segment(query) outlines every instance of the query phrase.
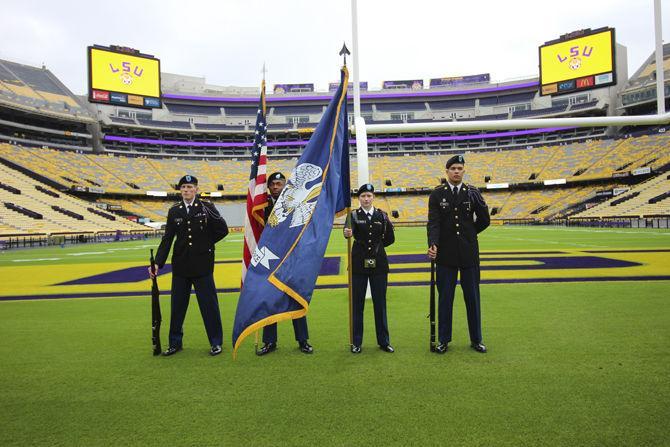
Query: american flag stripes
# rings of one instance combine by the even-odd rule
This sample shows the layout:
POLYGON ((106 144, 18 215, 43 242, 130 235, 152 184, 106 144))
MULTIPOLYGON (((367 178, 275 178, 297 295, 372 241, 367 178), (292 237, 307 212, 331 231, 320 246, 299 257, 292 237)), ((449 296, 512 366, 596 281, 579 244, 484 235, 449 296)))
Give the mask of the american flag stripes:
POLYGON ((262 232, 265 224, 265 209, 268 205, 268 198, 266 181, 267 145, 267 133, 265 91, 265 81, 262 82, 261 94, 255 129, 251 161, 244 230, 244 239, 242 273, 242 284, 243 284, 250 261, 262 232))

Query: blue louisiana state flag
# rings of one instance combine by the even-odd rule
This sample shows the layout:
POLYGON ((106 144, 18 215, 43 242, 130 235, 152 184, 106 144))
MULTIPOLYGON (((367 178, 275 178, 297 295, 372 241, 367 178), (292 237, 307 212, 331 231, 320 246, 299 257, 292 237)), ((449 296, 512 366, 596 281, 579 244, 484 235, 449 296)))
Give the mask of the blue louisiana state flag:
POLYGON ((299 318, 306 314, 322 263, 336 213, 350 207, 349 158, 347 107, 347 94, 348 72, 345 66, 341 72, 341 83, 292 172, 269 217, 251 260, 237 306, 232 339, 234 356, 245 337, 265 326, 283 320, 299 318))

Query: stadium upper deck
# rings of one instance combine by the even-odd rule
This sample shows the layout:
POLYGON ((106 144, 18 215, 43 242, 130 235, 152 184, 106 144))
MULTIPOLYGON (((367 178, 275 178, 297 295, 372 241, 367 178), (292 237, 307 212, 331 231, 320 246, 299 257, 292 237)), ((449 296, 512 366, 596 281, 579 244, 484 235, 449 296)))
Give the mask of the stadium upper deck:
MULTIPOLYGON (((73 95, 49 70, 2 61, 0 67, 0 139, 26 145, 48 145, 55 148, 183 157, 243 157, 247 155, 258 104, 258 88, 225 88, 208 85, 204 79, 162 73, 163 107, 151 110, 141 110, 120 106, 91 104, 73 95)), ((469 77, 434 79, 423 89, 423 80, 385 82, 381 90, 374 91, 364 88, 361 107, 363 117, 370 123, 392 123, 453 120, 491 120, 559 116, 602 115, 615 113, 617 86, 557 97, 538 96, 538 79, 530 78, 500 83, 490 83, 488 74, 469 77)), ((434 152, 510 148, 575 141, 608 135, 606 128, 559 129, 548 128, 463 134, 454 132, 395 134, 369 139, 369 151, 373 154, 434 152)), ((274 156, 292 156, 299 153, 319 120, 330 95, 325 92, 314 92, 312 84, 299 84, 292 89, 290 85, 276 86, 268 96, 269 155, 274 156)))

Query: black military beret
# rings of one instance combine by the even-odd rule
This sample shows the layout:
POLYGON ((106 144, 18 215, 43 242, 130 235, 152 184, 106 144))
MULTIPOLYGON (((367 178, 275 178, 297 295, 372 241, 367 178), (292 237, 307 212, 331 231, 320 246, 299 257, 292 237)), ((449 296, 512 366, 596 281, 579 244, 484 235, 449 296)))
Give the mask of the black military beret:
POLYGON ((363 193, 369 192, 370 193, 374 193, 374 187, 372 184, 368 183, 365 184, 360 186, 358 190, 358 196, 359 196, 363 193))
POLYGON ((198 185, 198 181, 196 177, 191 175, 185 175, 179 180, 178 184, 178 188, 182 186, 184 184, 189 184, 198 185))
POLYGON ((447 170, 451 165, 456 164, 463 164, 465 163, 464 158, 463 156, 459 154, 452 157, 447 161, 446 166, 447 170))
POLYGON ((271 182, 275 180, 286 180, 286 177, 280 172, 274 172, 269 176, 267 181, 267 185, 270 186, 271 182))

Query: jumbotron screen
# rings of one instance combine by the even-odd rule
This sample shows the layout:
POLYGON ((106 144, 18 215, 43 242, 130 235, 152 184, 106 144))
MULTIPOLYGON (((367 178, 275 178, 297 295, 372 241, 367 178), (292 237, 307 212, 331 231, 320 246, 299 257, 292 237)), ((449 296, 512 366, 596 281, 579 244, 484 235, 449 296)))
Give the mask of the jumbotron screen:
POLYGON ((549 42, 539 47, 541 95, 559 95, 608 86, 616 83, 615 60, 615 34, 613 28, 605 28, 600 30, 580 32, 576 37, 574 32, 566 39, 549 42))
POLYGON ((89 82, 89 101, 99 103, 132 107, 151 108, 161 108, 160 75, 160 60, 148 55, 142 54, 138 51, 127 48, 92 46, 88 48, 89 82))

